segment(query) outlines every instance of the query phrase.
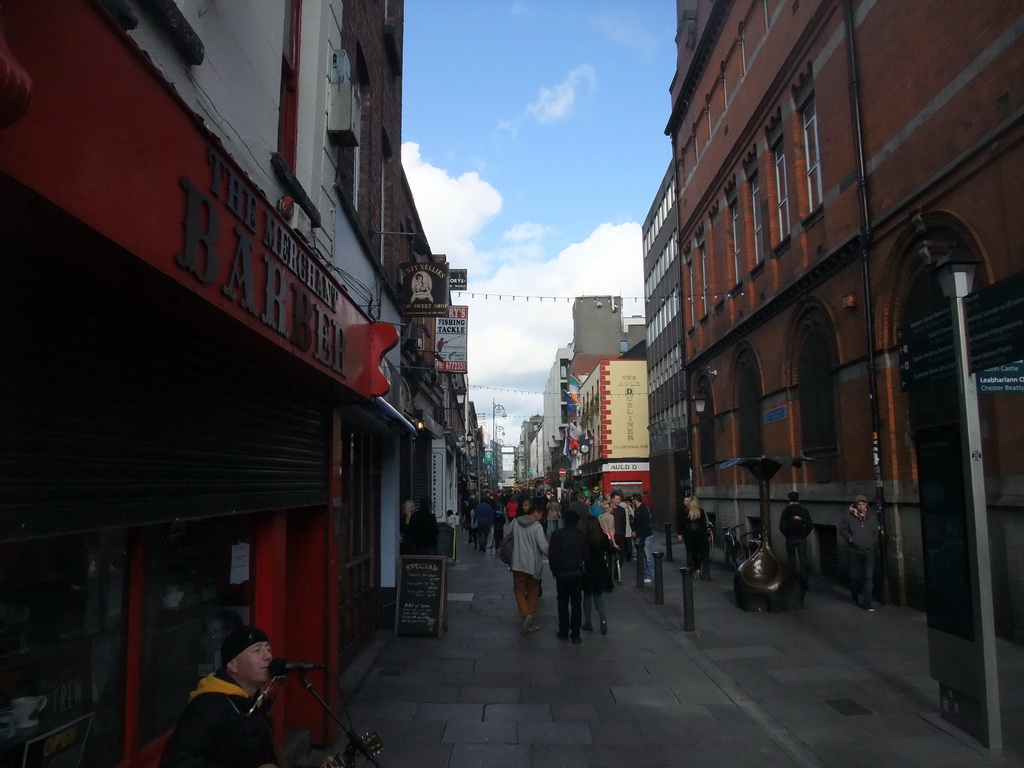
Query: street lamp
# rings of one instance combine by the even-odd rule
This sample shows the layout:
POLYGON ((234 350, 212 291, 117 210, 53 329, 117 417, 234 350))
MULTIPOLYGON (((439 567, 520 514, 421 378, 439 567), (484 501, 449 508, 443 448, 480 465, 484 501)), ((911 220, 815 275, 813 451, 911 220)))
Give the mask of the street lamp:
MULTIPOLYGON (((980 689, 976 704, 978 721, 969 716, 958 718, 953 713, 961 709, 960 705, 941 708, 943 715, 958 725, 977 728, 981 732, 975 734, 989 749, 998 750, 1002 748, 1000 705, 996 656, 989 541, 979 414, 975 375, 970 372, 965 300, 973 284, 977 261, 966 257, 962 248, 957 247, 934 262, 933 269, 944 295, 950 301, 954 349, 956 360, 961 433, 961 452, 965 487, 964 498, 967 517, 968 564, 970 569, 974 640, 970 645, 971 656, 980 669, 975 683, 980 689)), ((935 656, 941 649, 947 652, 948 669, 963 668, 963 644, 950 635, 929 631, 929 644, 935 656)), ((953 701, 962 692, 947 685, 948 691, 939 690, 943 699, 953 701)))

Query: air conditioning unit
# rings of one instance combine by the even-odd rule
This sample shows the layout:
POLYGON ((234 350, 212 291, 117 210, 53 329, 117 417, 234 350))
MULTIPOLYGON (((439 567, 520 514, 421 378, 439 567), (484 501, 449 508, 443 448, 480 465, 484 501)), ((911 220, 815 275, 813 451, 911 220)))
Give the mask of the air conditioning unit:
POLYGON ((360 86, 352 80, 351 65, 345 50, 337 49, 332 52, 328 91, 327 133, 338 145, 351 147, 358 146, 358 141, 361 107, 360 86))

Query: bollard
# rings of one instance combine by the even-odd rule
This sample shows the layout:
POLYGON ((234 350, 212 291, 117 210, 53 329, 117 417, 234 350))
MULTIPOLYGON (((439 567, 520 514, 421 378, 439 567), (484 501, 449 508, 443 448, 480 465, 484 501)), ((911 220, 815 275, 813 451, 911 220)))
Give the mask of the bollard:
POLYGON ((655 590, 654 605, 664 605, 663 574, 663 558, 666 556, 661 552, 653 552, 654 564, 654 584, 655 590))
POLYGON ((694 620, 692 580, 692 575, 689 568, 680 568, 679 570, 682 577, 683 593, 684 623, 684 632, 693 632, 695 627, 694 620))
POLYGON ((634 554, 636 565, 636 585, 637 589, 644 589, 644 545, 642 539, 637 538, 635 541, 634 554))
POLYGON ((672 527, 671 523, 667 522, 664 524, 665 532, 665 539, 666 543, 665 546, 666 550, 665 555, 665 560, 669 562, 674 561, 672 547, 672 527))

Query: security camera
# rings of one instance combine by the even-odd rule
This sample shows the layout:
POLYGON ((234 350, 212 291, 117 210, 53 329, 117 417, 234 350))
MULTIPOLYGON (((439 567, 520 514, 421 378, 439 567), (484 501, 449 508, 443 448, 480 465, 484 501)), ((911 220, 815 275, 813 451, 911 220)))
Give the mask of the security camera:
POLYGON ((600 309, 601 308, 604 306, 600 300, 595 300, 595 307, 600 309))

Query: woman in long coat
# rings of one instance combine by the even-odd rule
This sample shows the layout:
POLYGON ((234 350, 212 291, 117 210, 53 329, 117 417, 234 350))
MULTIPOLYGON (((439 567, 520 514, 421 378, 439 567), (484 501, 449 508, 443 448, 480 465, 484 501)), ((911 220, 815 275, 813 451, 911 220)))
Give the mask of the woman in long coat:
POLYGON ((586 572, 583 595, 583 623, 580 629, 592 631, 592 609, 596 606, 599 616, 601 634, 608 634, 607 615, 603 594, 614 589, 609 563, 614 551, 613 545, 602 529, 600 522, 596 517, 588 516, 585 522, 585 528, 587 549, 586 572))

